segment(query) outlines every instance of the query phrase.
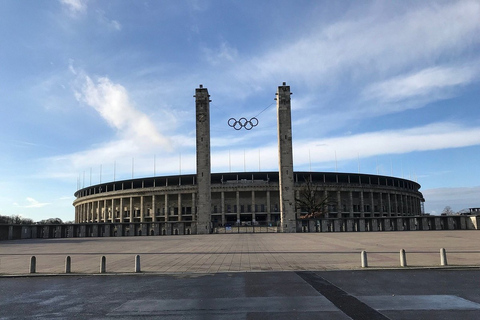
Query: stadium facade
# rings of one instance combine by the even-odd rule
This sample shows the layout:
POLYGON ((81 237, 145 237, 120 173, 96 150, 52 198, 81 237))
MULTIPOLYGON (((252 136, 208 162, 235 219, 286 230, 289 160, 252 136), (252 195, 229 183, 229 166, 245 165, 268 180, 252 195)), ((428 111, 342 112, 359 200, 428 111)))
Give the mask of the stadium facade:
MULTIPOLYGON (((198 185, 195 174, 144 178, 98 184, 78 190, 75 194, 75 223, 133 223, 158 222, 166 225, 181 222, 186 223, 185 228, 190 229, 185 233, 195 232, 195 224, 199 219, 196 207, 198 185)), ((418 216, 422 214, 424 200, 418 183, 405 179, 376 175, 349 173, 310 172, 294 172, 294 182, 295 198, 300 198, 302 191, 311 180, 311 186, 320 194, 320 198, 329 199, 323 218, 362 218, 385 217, 418 216)), ((242 172, 240 173, 211 173, 211 205, 207 219, 210 229, 217 226, 234 225, 259 225, 266 224, 277 225, 281 222, 279 183, 279 172, 242 172)), ((295 210, 295 218, 299 219, 305 213, 305 209, 297 206, 295 210)), ((162 232, 167 232, 165 226, 162 232)))

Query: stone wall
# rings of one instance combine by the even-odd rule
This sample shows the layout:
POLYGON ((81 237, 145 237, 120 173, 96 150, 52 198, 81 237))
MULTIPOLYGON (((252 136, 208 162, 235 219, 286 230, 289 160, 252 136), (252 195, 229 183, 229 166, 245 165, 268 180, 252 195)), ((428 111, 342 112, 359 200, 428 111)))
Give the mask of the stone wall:
MULTIPOLYGON (((142 236, 185 235, 197 234, 195 222, 144 222, 146 223, 94 223, 82 224, 40 225, 0 225, 0 240, 33 239, 41 238, 45 239, 56 238, 99 237, 142 236)), ((416 216, 414 217, 355 218, 333 219, 319 219, 297 220, 296 232, 363 232, 435 230, 480 230, 480 216, 416 216)))
POLYGON ((390 231, 409 231, 446 230, 478 230, 480 225, 480 216, 415 216, 413 217, 393 217, 371 218, 355 218, 333 219, 319 219, 297 220, 297 232, 367 232, 390 231))

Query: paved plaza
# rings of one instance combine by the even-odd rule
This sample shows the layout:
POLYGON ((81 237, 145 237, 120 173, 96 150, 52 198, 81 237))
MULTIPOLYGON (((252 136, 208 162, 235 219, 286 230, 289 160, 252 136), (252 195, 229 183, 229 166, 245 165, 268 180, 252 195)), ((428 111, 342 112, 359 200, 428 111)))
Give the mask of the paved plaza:
POLYGON ((361 269, 361 250, 367 251, 369 268, 392 268, 400 266, 399 251, 405 248, 408 267, 438 267, 440 263, 439 248, 446 248, 448 267, 463 266, 480 266, 480 232, 476 230, 464 231, 428 231, 394 232, 262 234, 223 234, 180 236, 158 236, 102 238, 38 239, 6 241, 0 241, 0 276, 28 274, 31 255, 36 257, 36 274, 54 274, 65 273, 65 256, 71 256, 71 273, 99 273, 101 256, 106 256, 106 273, 132 273, 135 269, 135 256, 140 255, 141 271, 145 273, 173 274, 180 273, 256 272, 271 271, 308 271, 361 269))
POLYGON ((480 318, 480 256, 478 231, 416 231, 415 232, 284 234, 238 234, 218 235, 102 238, 46 239, 4 241, 0 242, 0 319, 147 319, 158 318, 170 320, 183 319, 275 320, 298 319, 358 320, 455 319, 475 320, 480 318), (369 269, 362 269, 360 265, 360 253, 363 249, 368 252, 369 269), (440 268, 439 250, 442 246, 447 252, 448 267, 440 268), (64 262, 68 254, 72 259, 72 274, 64 276, 64 262), (399 249, 407 251, 407 267, 399 268, 399 249), (37 259, 37 273, 29 274, 30 258, 34 254, 37 259), (141 256, 141 273, 134 273, 135 255, 141 256), (99 274, 101 256, 106 257, 106 274, 99 274))

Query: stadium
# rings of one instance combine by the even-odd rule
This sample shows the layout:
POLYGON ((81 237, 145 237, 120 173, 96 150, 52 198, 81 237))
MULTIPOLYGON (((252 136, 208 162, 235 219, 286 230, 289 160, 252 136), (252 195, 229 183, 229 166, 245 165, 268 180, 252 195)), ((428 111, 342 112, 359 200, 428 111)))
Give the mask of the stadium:
MULTIPOLYGON (((198 220, 195 212, 197 187, 195 174, 134 179, 100 184, 78 190, 75 194, 75 223, 161 223, 163 234, 175 234, 174 226, 185 225, 185 231, 177 229, 176 233, 193 233, 194 222, 198 220)), ((307 172, 294 172, 296 198, 300 200, 302 191, 309 185, 308 180, 320 199, 328 199, 321 218, 362 218, 385 217, 421 216, 424 200, 418 183, 399 178, 385 176, 350 173, 307 172)), ((227 226, 277 226, 280 220, 279 176, 278 172, 243 172, 239 173, 212 173, 211 178, 211 192, 210 229, 227 226)), ((300 219, 306 212, 304 207, 296 206, 296 218, 300 219)))
MULTIPOLYGON (((196 174, 143 178, 98 184, 78 190, 75 194, 75 223, 113 223, 120 226, 113 233, 124 235, 209 233, 229 230, 233 227, 271 228, 279 232, 297 232, 302 229, 305 218, 369 218, 419 216, 423 213, 422 206, 424 201, 419 184, 408 180, 386 176, 346 173, 308 172, 294 172, 293 168, 290 87, 283 83, 276 92, 279 172, 211 173, 210 132, 210 96, 207 89, 201 85, 195 90, 196 106, 196 174)), ((242 118, 238 121, 232 118, 228 123, 237 130, 253 128, 247 126, 248 120, 242 118)))

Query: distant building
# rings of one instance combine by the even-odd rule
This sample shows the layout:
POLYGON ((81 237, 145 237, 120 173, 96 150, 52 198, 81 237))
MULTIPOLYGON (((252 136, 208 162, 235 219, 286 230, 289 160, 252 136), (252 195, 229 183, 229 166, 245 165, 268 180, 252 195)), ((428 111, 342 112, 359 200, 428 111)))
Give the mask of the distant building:
POLYGON ((469 215, 480 215, 480 208, 469 208, 469 215))

